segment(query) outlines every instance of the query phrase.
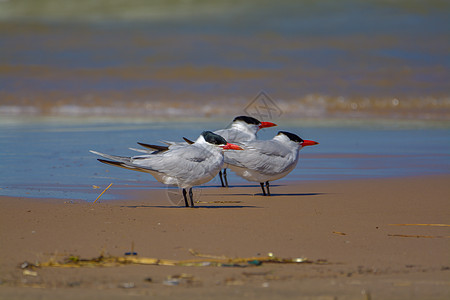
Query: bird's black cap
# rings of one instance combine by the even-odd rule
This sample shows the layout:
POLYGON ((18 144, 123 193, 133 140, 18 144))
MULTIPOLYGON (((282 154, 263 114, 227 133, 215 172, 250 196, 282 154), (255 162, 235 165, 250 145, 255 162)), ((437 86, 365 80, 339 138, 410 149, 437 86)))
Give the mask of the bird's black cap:
POLYGON ((303 139, 298 136, 298 135, 284 131, 279 131, 277 135, 282 134, 286 135, 289 139, 293 141, 298 143, 302 143, 303 141, 303 139))
POLYGON ((252 117, 248 116, 239 116, 235 118, 234 118, 233 122, 238 121, 242 121, 248 124, 260 125, 261 123, 260 121, 252 117))
POLYGON ((211 144, 218 145, 226 145, 227 143, 227 141, 221 136, 214 133, 210 131, 206 131, 202 132, 202 135, 207 142, 211 144))

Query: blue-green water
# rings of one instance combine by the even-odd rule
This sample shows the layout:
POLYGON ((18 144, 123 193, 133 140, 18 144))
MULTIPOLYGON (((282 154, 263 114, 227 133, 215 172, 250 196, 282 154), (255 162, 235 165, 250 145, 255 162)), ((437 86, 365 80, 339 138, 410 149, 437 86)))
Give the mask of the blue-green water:
MULTIPOLYGON (((123 195, 122 191, 137 189, 162 189, 167 188, 155 180, 151 175, 112 167, 99 163, 96 156, 88 152, 91 149, 110 154, 125 155, 136 155, 127 147, 139 147, 135 142, 157 143, 162 140, 180 140, 183 136, 194 139, 205 129, 215 130, 228 125, 226 120, 201 120, 185 122, 133 122, 127 121, 81 122, 72 122, 51 121, 39 122, 1 123, 0 131, 0 195, 76 199, 93 201, 110 182, 114 184, 111 191, 101 198, 108 199, 119 191, 123 195), (98 186, 102 189, 93 189, 93 185, 98 186)), ((380 178, 445 174, 450 174, 450 130, 446 128, 387 128, 381 124, 374 126, 366 126, 362 123, 358 126, 325 126, 306 124, 293 124, 283 120, 277 120, 278 128, 262 130, 258 136, 263 139, 270 139, 280 130, 291 131, 305 138, 319 141, 319 145, 302 149, 300 161, 295 171, 273 184, 285 184, 290 181, 329 180, 367 178, 380 178)), ((229 175, 230 185, 255 185, 234 175, 229 175)), ((205 185, 218 186, 220 182, 217 178, 205 185)))

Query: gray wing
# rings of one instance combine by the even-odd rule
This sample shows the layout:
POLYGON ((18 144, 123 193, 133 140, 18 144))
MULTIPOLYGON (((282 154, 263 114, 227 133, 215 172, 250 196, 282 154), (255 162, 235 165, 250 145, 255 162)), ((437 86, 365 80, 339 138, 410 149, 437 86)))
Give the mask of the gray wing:
POLYGON ((248 133, 238 130, 231 128, 227 129, 223 129, 215 131, 213 132, 223 137, 226 141, 232 143, 248 141, 254 140, 256 139, 256 135, 252 135, 248 133))
POLYGON ((215 153, 205 148, 194 145, 187 145, 189 146, 179 147, 166 151, 153 154, 140 155, 131 157, 126 157, 110 155, 94 151, 89 151, 95 154, 99 155, 112 161, 99 159, 100 162, 132 170, 144 172, 165 174, 165 175, 183 180, 188 180, 199 177, 219 169, 223 163, 223 159, 220 152, 215 153))
POLYGON ((145 155, 132 157, 131 160, 132 165, 153 170, 173 177, 182 178, 186 178, 190 176, 197 176, 208 172, 214 164, 222 163, 220 154, 218 157, 217 153, 213 153, 207 149, 193 145, 189 145, 182 147, 178 147, 162 153, 154 155, 145 155), (219 156, 220 160, 217 159, 219 156))
POLYGON ((98 159, 98 160, 103 163, 132 170, 144 172, 148 172, 153 171, 153 170, 145 168, 142 168, 138 166, 134 166, 131 162, 131 158, 129 157, 118 156, 101 153, 96 151, 90 150, 91 153, 101 156, 110 160, 98 159))
POLYGON ((139 149, 131 147, 129 148, 127 148, 133 151, 134 151, 142 153, 151 154, 156 152, 158 151, 152 150, 154 151, 145 149, 139 149))
POLYGON ((130 163, 131 159, 130 157, 118 156, 101 153, 93 150, 88 151, 90 152, 97 155, 101 156, 105 158, 110 159, 114 161, 125 163, 130 163))
POLYGON ((170 150, 168 146, 163 146, 148 144, 143 143, 139 142, 137 143, 142 146, 144 146, 143 147, 151 150, 161 152, 170 150))
POLYGON ((293 152, 281 144, 277 142, 269 140, 270 141, 261 141, 257 140, 255 141, 247 142, 242 144, 244 151, 229 151, 225 152, 225 163, 239 167, 255 170, 264 174, 281 172, 287 168, 296 158, 293 152))

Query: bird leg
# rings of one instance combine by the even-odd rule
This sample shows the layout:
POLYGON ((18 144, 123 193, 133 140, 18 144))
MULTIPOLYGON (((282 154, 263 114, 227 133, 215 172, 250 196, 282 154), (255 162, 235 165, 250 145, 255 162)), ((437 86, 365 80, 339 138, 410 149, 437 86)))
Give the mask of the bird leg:
POLYGON ((269 181, 266 181, 266 187, 268 196, 271 196, 269 188, 269 181))
POLYGON ((186 208, 187 207, 189 207, 189 206, 186 194, 187 193, 185 189, 183 187, 183 194, 186 208))
POLYGON ((223 172, 224 180, 225 180, 225 184, 227 188, 229 187, 227 179, 227 175, 226 170, 228 169, 225 168, 223 172))
POLYGON ((191 207, 194 207, 193 197, 192 186, 189 190, 189 195, 191 203, 191 207))
POLYGON ((260 182, 260 184, 263 194, 263 196, 266 196, 266 193, 264 187, 264 183, 262 182, 260 182))
POLYGON ((224 182, 222 176, 222 172, 220 169, 219 174, 219 175, 222 187, 225 187, 224 182))

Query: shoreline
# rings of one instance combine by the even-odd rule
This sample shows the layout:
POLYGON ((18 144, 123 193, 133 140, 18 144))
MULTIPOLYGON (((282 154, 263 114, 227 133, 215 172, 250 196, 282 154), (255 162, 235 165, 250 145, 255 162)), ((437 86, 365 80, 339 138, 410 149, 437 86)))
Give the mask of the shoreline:
MULTIPOLYGON (((160 204, 166 202, 167 206, 179 206, 172 203, 171 194, 176 194, 181 197, 181 189, 162 184, 153 179, 145 181, 141 181, 134 183, 112 183, 110 188, 107 184, 101 187, 93 185, 92 186, 78 185, 67 186, 68 189, 72 188, 83 189, 85 194, 89 191, 90 199, 82 199, 79 197, 68 197, 64 198, 55 196, 33 196, 29 192, 27 196, 15 195, 0 195, 0 199, 34 200, 49 203, 62 204, 60 203, 94 204, 96 197, 98 203, 124 204, 133 201, 138 201, 143 197, 150 195, 161 198, 154 203, 160 204), (167 190, 173 190, 174 192, 168 194, 167 190)), ((413 174, 409 175, 373 176, 368 176, 359 178, 355 175, 341 179, 334 177, 328 177, 321 179, 300 179, 298 180, 286 178, 276 181, 270 185, 270 189, 282 189, 287 186, 289 190, 295 185, 306 186, 320 186, 328 183, 338 185, 339 183, 376 181, 403 180, 411 180, 423 178, 432 179, 436 179, 445 178, 450 175, 446 173, 435 173, 422 175, 413 174)), ((237 189, 244 189, 245 193, 243 192, 239 195, 256 196, 262 196, 260 185, 255 182, 250 182, 236 177, 239 182, 235 184, 230 184, 230 188, 222 189, 218 180, 213 184, 207 183, 203 185, 193 187, 194 198, 200 206, 203 202, 201 199, 203 191, 217 190, 219 194, 227 195, 230 190, 237 189), (200 199, 196 199, 198 195, 200 199)), ((283 193, 274 193, 273 196, 283 196, 283 193)), ((300 190, 298 195, 302 195, 300 190)), ((149 207, 153 204, 149 202, 149 207)), ((293 196, 297 193, 291 193, 293 196)))
MULTIPOLYGON (((98 115, 54 114, 47 115, 33 114, 1 114, 0 126, 5 126, 35 124, 47 124, 51 126, 56 124, 75 125, 103 125, 132 124, 136 126, 154 124, 161 124, 182 123, 186 124, 203 123, 207 124, 220 122, 224 124, 230 124, 229 114, 225 113, 213 116, 207 115, 170 115, 158 116, 114 115, 102 114, 98 115)), ((305 116, 299 119, 297 116, 285 115, 275 118, 266 117, 267 120, 276 120, 285 126, 300 127, 328 128, 331 127, 348 128, 357 127, 381 129, 431 129, 446 130, 450 128, 450 122, 448 118, 415 118, 411 116, 392 116, 388 114, 364 115, 357 113, 352 114, 344 114, 317 116, 305 116)), ((245 114, 245 111, 238 111, 233 114, 245 114)))
MULTIPOLYGON (((167 190, 176 190, 181 198, 181 190, 176 187, 170 187, 151 179, 138 181, 134 183, 112 183, 110 188, 107 184, 101 187, 93 185, 79 185, 65 186, 68 188, 76 188, 84 189, 87 195, 88 190, 91 196, 88 201, 79 197, 67 198, 52 196, 31 196, 31 194, 25 196, 15 195, 0 195, 0 199, 7 199, 5 198, 33 200, 57 204, 66 203, 93 204, 98 196, 98 203, 116 203, 134 201, 139 201, 141 197, 146 197, 151 194, 165 199, 159 199, 156 203, 167 202, 168 206, 172 205, 177 206, 168 200, 167 190)), ((446 173, 433 173, 424 175, 412 174, 408 175, 374 176, 359 177, 355 175, 341 179, 329 176, 322 179, 298 179, 298 180, 287 178, 275 181, 270 185, 271 189, 282 189, 286 186, 290 190, 293 185, 321 186, 328 183, 337 185, 341 182, 343 183, 356 182, 400 180, 411 180, 423 178, 430 179, 436 179, 445 178, 450 175, 446 173)), ((231 183, 229 188, 222 189, 219 181, 216 176, 214 184, 207 183, 203 185, 193 187, 195 201, 202 203, 201 199, 196 199, 196 192, 200 191, 200 198, 204 190, 217 190, 219 194, 228 195, 227 191, 235 189, 243 189, 247 192, 241 195, 254 196, 262 196, 260 185, 255 182, 250 182, 240 178, 235 177, 239 182, 235 184, 231 183)), ((276 193, 272 196, 283 196, 282 193, 276 193)))
POLYGON ((286 299, 366 299, 371 298, 422 299, 446 299, 450 294, 449 226, 391 225, 392 224, 450 224, 448 216, 450 189, 448 185, 450 174, 439 176, 427 176, 408 178, 371 179, 310 182, 273 186, 273 197, 262 197, 257 187, 209 188, 203 191, 196 209, 173 206, 167 199, 164 190, 135 191, 129 194, 128 200, 100 200, 96 203, 81 201, 0 197, 0 238, 2 245, 0 288, 0 299, 75 299, 79 298, 118 299, 131 295, 139 299, 152 295, 162 299, 177 297, 196 299, 241 297, 264 299, 276 297, 286 299), (44 262, 50 259, 62 260, 70 254, 90 259, 103 253, 120 257, 132 249, 141 257, 181 260, 194 258, 188 249, 211 255, 235 257, 265 256, 270 252, 281 258, 305 257, 311 260, 326 260, 328 264, 318 265, 267 264, 243 268, 219 267, 145 266, 140 265, 82 268, 37 268, 35 276, 25 275, 19 265, 24 262, 44 262), (190 279, 180 279, 171 287, 168 277, 187 273, 190 279), (363 298, 362 291, 368 294, 363 298))

